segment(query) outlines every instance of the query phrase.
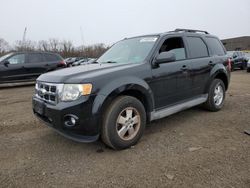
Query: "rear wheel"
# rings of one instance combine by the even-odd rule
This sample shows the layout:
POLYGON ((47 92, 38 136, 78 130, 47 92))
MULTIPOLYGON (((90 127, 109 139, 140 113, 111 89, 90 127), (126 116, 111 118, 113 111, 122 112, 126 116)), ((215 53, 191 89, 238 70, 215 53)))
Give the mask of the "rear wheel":
POLYGON ((134 145, 138 142, 142 135, 145 128, 146 122, 146 113, 143 105, 140 101, 133 97, 129 96, 120 96, 111 103, 108 107, 104 116, 103 122, 102 133, 102 138, 103 142, 109 146, 114 149, 124 149, 130 147, 134 145))
POLYGON ((247 68, 247 72, 250 72, 250 68, 247 68))
POLYGON ((225 94, 225 86, 222 80, 218 79, 214 79, 211 84, 209 90, 208 94, 208 98, 206 102, 204 103, 204 107, 209 110, 212 111, 218 111, 222 108, 224 104, 225 94))

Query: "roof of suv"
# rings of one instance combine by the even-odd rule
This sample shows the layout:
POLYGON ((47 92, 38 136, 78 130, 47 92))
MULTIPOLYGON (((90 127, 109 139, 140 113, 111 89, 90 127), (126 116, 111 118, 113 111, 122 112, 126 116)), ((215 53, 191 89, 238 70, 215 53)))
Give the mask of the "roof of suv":
POLYGON ((190 34, 199 36, 201 35, 205 36, 203 35, 207 36, 214 37, 218 38, 215 36, 210 34, 206 31, 199 30, 187 29, 175 29, 174 31, 170 31, 161 33, 157 33, 153 34, 142 35, 134 37, 124 38, 127 39, 132 38, 143 37, 158 36, 162 36, 175 34, 190 35, 190 34))

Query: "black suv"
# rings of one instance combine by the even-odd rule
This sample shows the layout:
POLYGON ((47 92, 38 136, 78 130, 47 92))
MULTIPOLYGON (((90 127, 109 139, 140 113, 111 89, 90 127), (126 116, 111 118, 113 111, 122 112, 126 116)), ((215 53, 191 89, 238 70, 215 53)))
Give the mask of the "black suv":
POLYGON ((143 133, 146 123, 165 117, 188 108, 201 104, 210 111, 218 111, 224 106, 225 92, 228 88, 230 77, 231 60, 227 58, 225 49, 218 38, 203 31, 180 29, 171 32, 128 38, 114 44, 111 48, 92 64, 62 70, 44 74, 37 79, 35 95, 33 97, 33 110, 36 116, 59 133, 73 140, 83 142, 94 142, 100 137, 109 146, 115 149, 124 149, 137 143, 143 133))
POLYGON ((40 75, 43 73, 50 71, 55 70, 59 68, 66 67, 66 64, 61 56, 57 54, 45 52, 17 52, 15 53, 10 53, 4 56, 0 57, 0 83, 6 83, 24 81, 30 81, 34 80, 40 75))

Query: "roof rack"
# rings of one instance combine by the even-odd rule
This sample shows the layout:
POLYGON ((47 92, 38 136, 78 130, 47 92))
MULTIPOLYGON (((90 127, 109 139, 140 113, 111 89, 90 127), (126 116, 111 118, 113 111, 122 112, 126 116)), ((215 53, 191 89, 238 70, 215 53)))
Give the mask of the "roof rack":
POLYGON ((206 31, 199 30, 185 29, 175 29, 175 32, 186 32, 197 33, 197 32, 201 33, 210 34, 206 31))

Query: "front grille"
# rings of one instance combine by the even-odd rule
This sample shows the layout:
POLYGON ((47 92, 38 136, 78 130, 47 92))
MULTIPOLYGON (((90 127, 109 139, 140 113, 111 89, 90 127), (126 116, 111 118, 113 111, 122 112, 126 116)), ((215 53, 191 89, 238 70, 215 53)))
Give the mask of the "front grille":
POLYGON ((58 102, 58 98, 59 94, 62 84, 57 84, 41 82, 37 82, 36 85, 36 97, 37 97, 48 103, 53 104, 57 104, 58 102))

